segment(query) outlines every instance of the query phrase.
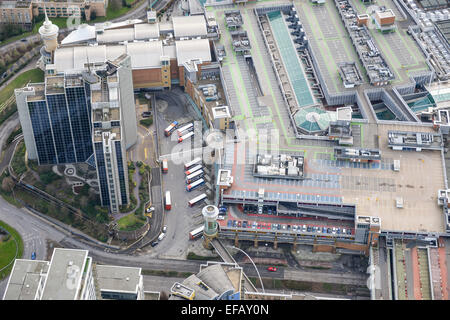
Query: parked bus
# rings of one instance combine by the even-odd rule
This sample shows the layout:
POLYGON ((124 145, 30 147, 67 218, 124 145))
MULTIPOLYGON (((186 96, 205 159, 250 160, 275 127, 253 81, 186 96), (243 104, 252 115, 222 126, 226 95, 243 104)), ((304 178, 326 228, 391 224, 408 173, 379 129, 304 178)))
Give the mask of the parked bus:
POLYGON ((180 137, 184 134, 193 130, 194 128, 192 123, 190 123, 182 127, 177 130, 178 136, 180 137))
POLYGON ((190 239, 193 240, 201 236, 203 232, 204 228, 204 225, 202 225, 202 226, 195 229, 190 232, 189 235, 190 239))
POLYGON ((201 170, 202 168, 202 166, 201 165, 197 165, 193 167, 186 171, 185 170, 185 175, 187 176, 195 172, 196 171, 201 170))
POLYGON ((200 164, 201 164, 202 160, 199 156, 198 158, 196 158, 191 161, 187 162, 184 166, 185 170, 187 170, 195 165, 200 164))
POLYGON ((163 159, 162 164, 162 169, 163 173, 167 173, 168 171, 168 161, 167 159, 163 159))
POLYGON ((180 143, 189 138, 193 136, 194 135, 194 131, 193 133, 192 131, 188 133, 179 138, 178 139, 178 143, 180 143))
POLYGON ((170 191, 166 191, 165 196, 165 210, 171 210, 171 196, 170 191))
POLYGON ((176 128, 178 124, 178 122, 177 121, 173 121, 165 130, 165 136, 170 136, 172 133, 176 128))
POLYGON ((204 193, 192 199, 188 202, 189 207, 193 207, 194 205, 207 198, 207 197, 206 193, 204 193))
POLYGON ((204 175, 204 174, 203 170, 199 170, 191 174, 186 177, 186 183, 189 184, 203 177, 204 175))
POLYGON ((186 185, 186 190, 189 192, 204 184, 205 182, 205 180, 204 179, 200 179, 193 182, 193 183, 188 185, 187 187, 186 185))

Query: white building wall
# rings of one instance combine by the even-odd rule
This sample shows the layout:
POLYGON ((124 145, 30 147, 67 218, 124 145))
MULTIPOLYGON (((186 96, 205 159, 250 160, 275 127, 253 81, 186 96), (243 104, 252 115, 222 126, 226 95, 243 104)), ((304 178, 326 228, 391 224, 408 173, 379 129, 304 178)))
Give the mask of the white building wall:
POLYGON ((28 157, 28 159, 35 160, 38 158, 31 121, 27 101, 26 103, 27 96, 32 95, 34 91, 26 91, 22 89, 16 89, 15 92, 17 108, 19 114, 19 118, 22 128, 25 143, 28 157))
POLYGON ((119 81, 119 89, 121 109, 121 117, 123 132, 125 138, 121 140, 125 141, 125 148, 127 149, 133 145, 137 142, 137 121, 134 97, 134 91, 132 73, 130 56, 123 60, 120 64, 121 67, 118 69, 119 81))

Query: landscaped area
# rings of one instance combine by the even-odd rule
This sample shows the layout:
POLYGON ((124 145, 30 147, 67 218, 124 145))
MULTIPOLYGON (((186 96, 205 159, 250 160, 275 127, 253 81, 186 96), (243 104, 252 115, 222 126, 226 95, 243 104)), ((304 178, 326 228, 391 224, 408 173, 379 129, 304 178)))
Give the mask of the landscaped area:
POLYGON ((13 114, 16 112, 17 108, 14 97, 14 89, 24 87, 27 83, 44 82, 44 74, 42 70, 38 69, 33 69, 25 72, 19 75, 0 91, 0 125, 13 114), (9 101, 7 100, 12 98, 13 99, 9 101))
POLYGON ((0 280, 8 276, 13 267, 13 263, 16 258, 21 258, 23 253, 23 242, 20 236, 17 231, 10 226, 0 220, 0 280), (6 230, 6 232, 2 231, 6 230))
POLYGON ((145 224, 146 220, 146 218, 141 214, 130 214, 128 215, 123 217, 117 221, 120 230, 125 231, 132 231, 137 229, 141 227, 145 224))

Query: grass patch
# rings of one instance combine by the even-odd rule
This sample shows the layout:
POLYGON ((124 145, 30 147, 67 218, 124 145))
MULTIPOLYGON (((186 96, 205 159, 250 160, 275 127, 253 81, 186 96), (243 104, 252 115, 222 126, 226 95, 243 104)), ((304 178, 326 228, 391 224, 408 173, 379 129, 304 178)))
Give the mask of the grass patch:
MULTIPOLYGON (((0 221, 0 227, 8 231, 11 236, 8 240, 4 242, 0 242, 0 269, 1 269, 10 263, 14 259, 16 252, 16 240, 17 242, 18 250, 17 254, 17 258, 21 258, 23 254, 23 242, 18 232, 10 226, 4 222, 0 221)), ((0 275, 0 279, 2 279, 9 275, 13 266, 13 262, 9 267, 1 271, 0 275)))
POLYGON ((128 215, 123 217, 117 221, 120 230, 125 231, 132 231, 137 229, 141 227, 145 224, 146 221, 144 217, 135 215, 136 214, 130 214, 128 215))
POLYGON ((26 148, 24 142, 20 142, 17 148, 11 163, 11 165, 13 169, 17 176, 19 176, 27 171, 27 169, 25 163, 25 156, 26 148))
POLYGON ((202 256, 198 255, 193 252, 188 252, 187 257, 188 260, 195 260, 212 261, 218 260, 220 259, 219 257, 207 256, 202 256))
POLYGON ((147 118, 140 120, 140 124, 148 128, 149 127, 153 124, 153 117, 148 117, 150 118, 147 118))
POLYGON ((27 71, 23 73, 18 76, 8 84, 5 88, 0 91, 0 102, 4 102, 14 94, 14 89, 23 87, 29 82, 33 83, 40 82, 44 82, 44 72, 39 69, 33 69, 27 71))
POLYGON ((186 278, 192 275, 194 273, 188 272, 166 271, 167 270, 143 270, 140 272, 144 275, 158 276, 169 277, 173 277, 186 278))

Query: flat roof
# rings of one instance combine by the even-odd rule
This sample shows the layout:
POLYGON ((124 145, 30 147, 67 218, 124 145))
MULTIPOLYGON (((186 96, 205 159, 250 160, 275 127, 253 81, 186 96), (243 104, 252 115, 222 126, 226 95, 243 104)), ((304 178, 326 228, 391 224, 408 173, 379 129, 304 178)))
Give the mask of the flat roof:
POLYGON ((40 274, 47 271, 49 264, 47 261, 16 259, 8 281, 3 300, 34 300, 36 295, 41 277, 40 274))
POLYGON ((213 115, 214 119, 227 118, 231 117, 230 111, 228 106, 219 106, 217 107, 213 107, 212 110, 213 115))
POLYGON ((176 16, 172 17, 172 20, 174 32, 174 36, 177 38, 182 37, 205 36, 207 35, 206 21, 204 15, 196 15, 192 16, 176 16))
POLYGON ((42 300, 72 300, 76 299, 80 288, 84 270, 88 256, 88 250, 82 250, 55 248, 52 257, 46 280, 43 289, 42 300))
POLYGON ((96 267, 97 278, 99 289, 105 291, 116 291, 137 293, 138 288, 141 280, 141 268, 116 266, 98 265, 96 267))
POLYGON ((127 51, 131 58, 132 68, 135 69, 145 68, 160 67, 161 63, 161 57, 163 54, 162 41, 151 41, 147 42, 129 43, 126 45, 127 51))
POLYGON ((200 59, 203 63, 211 61, 211 55, 209 41, 208 39, 196 39, 192 40, 175 41, 176 51, 178 63, 178 66, 182 66, 186 62, 197 59, 200 59))
POLYGON ((124 54, 130 55, 132 67, 134 69, 139 69, 160 67, 161 63, 160 58, 164 55, 163 52, 162 41, 152 41, 148 42, 140 42, 117 45, 81 46, 83 47, 66 47, 58 48, 55 53, 54 63, 58 71, 75 70, 82 70, 87 62, 94 63, 104 62, 108 60, 114 60, 124 54))

